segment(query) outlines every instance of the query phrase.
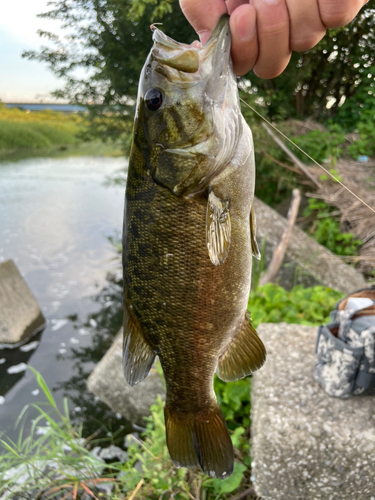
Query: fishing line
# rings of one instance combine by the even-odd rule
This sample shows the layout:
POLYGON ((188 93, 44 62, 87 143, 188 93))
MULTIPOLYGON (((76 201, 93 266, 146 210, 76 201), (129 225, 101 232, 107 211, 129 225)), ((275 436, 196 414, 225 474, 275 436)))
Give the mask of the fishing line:
POLYGON ((240 97, 239 99, 248 107, 255 113, 260 117, 271 127, 277 132, 286 140, 294 146, 315 164, 319 167, 336 182, 342 186, 345 189, 353 196, 364 205, 374 213, 375 213, 375 209, 368 205, 368 204, 352 191, 328 170, 318 163, 318 162, 302 149, 275 126, 263 116, 255 109, 240 97))

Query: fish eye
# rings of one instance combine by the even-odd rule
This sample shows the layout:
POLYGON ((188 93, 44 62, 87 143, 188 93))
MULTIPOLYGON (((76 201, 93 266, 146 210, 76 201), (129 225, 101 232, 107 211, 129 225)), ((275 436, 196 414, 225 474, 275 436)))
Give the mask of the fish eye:
POLYGON ((146 93, 144 97, 145 103, 147 107, 150 111, 155 111, 160 108, 163 102, 163 96, 162 92, 158 89, 154 88, 150 88, 146 93))

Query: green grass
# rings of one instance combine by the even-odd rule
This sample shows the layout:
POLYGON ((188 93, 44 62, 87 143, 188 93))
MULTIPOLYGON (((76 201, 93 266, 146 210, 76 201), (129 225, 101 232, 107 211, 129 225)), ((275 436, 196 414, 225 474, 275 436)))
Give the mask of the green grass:
POLYGON ((66 114, 59 112, 55 112, 48 110, 33 113, 18 109, 11 108, 7 108, 0 103, 0 152, 23 150, 29 149, 32 150, 77 144, 82 141, 78 138, 78 134, 82 129, 82 118, 75 114, 66 114))
POLYGON ((124 146, 122 141, 105 143, 98 140, 87 140, 82 137, 87 125, 84 118, 77 114, 68 114, 47 110, 35 112, 29 112, 14 108, 6 108, 0 101, 0 161, 15 161, 32 157, 60 157, 90 155, 103 156, 124 156, 124 146))

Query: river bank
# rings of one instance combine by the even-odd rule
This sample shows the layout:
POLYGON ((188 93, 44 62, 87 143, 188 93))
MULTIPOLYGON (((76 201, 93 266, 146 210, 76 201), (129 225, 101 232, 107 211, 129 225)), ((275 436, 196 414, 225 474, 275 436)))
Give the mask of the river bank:
POLYGON ((0 101, 0 161, 10 161, 36 157, 60 157, 90 155, 101 156, 120 156, 124 154, 121 143, 111 143, 105 144, 99 141, 87 141, 84 135, 86 128, 83 115, 75 113, 69 113, 47 110, 32 112, 16 108, 8 108, 0 101))

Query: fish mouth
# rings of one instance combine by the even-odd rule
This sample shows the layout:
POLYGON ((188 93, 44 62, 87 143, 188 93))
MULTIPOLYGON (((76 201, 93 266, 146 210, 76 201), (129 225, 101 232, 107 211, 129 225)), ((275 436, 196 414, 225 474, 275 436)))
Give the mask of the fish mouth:
POLYGON ((213 77, 217 76, 217 70, 220 69, 222 74, 222 69, 229 65, 231 40, 229 25, 229 17, 226 13, 220 19, 218 23, 207 42, 203 46, 199 46, 199 42, 195 41, 190 45, 178 42, 168 36, 154 25, 152 25, 154 46, 152 50, 153 58, 166 70, 172 69, 192 75, 199 73, 199 78, 202 79, 202 73, 214 73, 213 77))

